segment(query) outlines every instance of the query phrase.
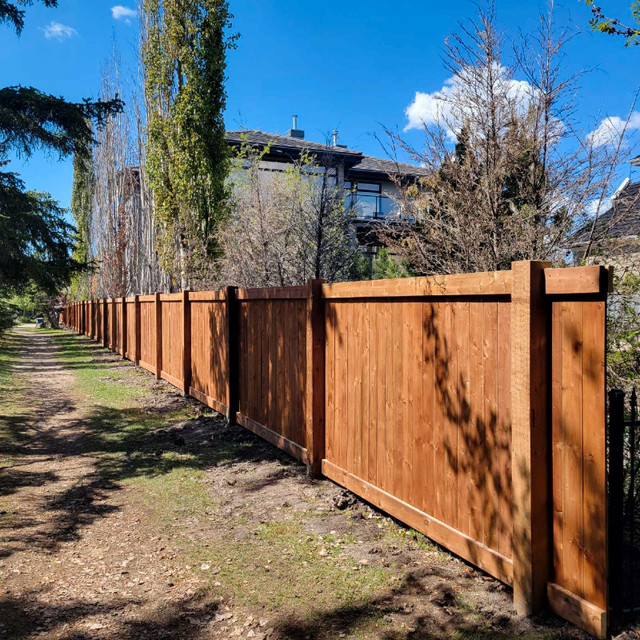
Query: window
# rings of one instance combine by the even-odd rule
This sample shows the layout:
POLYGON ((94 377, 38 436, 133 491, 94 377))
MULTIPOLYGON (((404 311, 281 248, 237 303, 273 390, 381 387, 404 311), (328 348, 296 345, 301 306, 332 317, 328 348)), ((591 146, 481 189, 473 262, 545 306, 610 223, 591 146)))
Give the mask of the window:
POLYGON ((395 208, 395 203, 389 198, 382 195, 381 183, 360 182, 344 181, 344 188, 348 193, 346 201, 347 206, 353 210, 356 217, 360 219, 366 219, 381 218, 386 216, 393 212, 395 208))
POLYGON ((357 182, 357 191, 360 192, 381 193, 381 184, 357 182))

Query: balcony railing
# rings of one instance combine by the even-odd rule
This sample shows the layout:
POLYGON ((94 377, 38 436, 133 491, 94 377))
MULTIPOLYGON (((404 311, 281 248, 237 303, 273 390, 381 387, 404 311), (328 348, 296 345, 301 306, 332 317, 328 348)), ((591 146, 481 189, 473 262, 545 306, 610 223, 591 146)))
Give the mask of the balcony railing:
POLYGON ((356 194, 351 196, 347 201, 347 205, 351 207, 357 219, 368 220, 372 219, 385 218, 397 213, 397 205, 392 199, 385 196, 356 194))

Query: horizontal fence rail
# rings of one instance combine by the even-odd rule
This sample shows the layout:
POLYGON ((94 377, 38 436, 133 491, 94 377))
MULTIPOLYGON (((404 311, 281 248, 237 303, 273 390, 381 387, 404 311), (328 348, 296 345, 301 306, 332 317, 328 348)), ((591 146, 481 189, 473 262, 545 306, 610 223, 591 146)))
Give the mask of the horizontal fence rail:
POLYGON ((516 262, 510 271, 334 284, 313 280, 306 286, 160 294, 70 303, 62 313, 63 324, 103 344, 306 463, 312 476, 326 475, 514 588, 515 609, 522 614, 536 613, 546 606, 599 638, 608 631, 607 487, 604 366, 606 297, 611 281, 610 267, 551 268, 545 262, 516 262))

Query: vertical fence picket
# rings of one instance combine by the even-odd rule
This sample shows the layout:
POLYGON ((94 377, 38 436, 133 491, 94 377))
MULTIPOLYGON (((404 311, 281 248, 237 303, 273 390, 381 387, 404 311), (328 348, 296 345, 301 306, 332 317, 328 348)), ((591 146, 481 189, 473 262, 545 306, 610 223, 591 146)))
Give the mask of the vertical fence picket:
POLYGON ((322 298, 322 279, 309 280, 306 315, 306 405, 306 444, 308 455, 308 465, 310 476, 318 478, 321 474, 321 462, 324 457, 325 437, 325 361, 324 353, 325 345, 324 306, 322 298))
POLYGON ((227 386, 227 419, 230 424, 235 424, 239 400, 239 323, 240 319, 239 312, 239 307, 237 297, 237 287, 228 285, 225 289, 226 311, 227 364, 228 379, 227 386))
POLYGON ((182 373, 183 391, 185 395, 189 395, 191 383, 191 308, 189 294, 189 290, 184 290, 182 294, 182 299, 181 303, 182 307, 182 373))
POLYGON ((162 366, 162 307, 160 293, 156 291, 154 301, 155 323, 155 344, 156 366, 156 379, 161 380, 162 366))
POLYGON ((609 591, 612 608, 615 615, 619 614, 618 607, 622 606, 624 585, 623 580, 623 563, 624 494, 624 392, 619 389, 612 389, 609 393, 609 505, 608 520, 610 580, 609 591))

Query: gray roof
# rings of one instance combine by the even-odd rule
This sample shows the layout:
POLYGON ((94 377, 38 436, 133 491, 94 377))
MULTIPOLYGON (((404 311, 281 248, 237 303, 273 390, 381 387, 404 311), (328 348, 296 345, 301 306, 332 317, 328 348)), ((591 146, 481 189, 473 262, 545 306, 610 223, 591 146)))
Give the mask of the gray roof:
MULTIPOLYGON (((623 191, 618 194, 611 207, 597 219, 593 240, 597 241, 609 238, 614 239, 637 237, 640 233, 640 182, 635 182, 627 185, 623 191)), ((577 245, 585 243, 589 241, 592 226, 592 222, 586 222, 573 236, 573 243, 577 245)))
POLYGON ((265 146, 270 144, 274 147, 296 151, 307 151, 321 153, 329 153, 341 155, 357 157, 362 156, 361 152, 342 147, 336 147, 329 145, 312 142, 301 138, 291 137, 268 133, 257 130, 242 130, 238 131, 226 131, 226 138, 229 143, 239 145, 244 143, 256 146, 265 146))
POLYGON ((383 173, 389 175, 408 175, 425 176, 430 173, 426 168, 414 165, 399 162, 389 159, 384 159, 368 156, 363 156, 359 162, 351 167, 351 171, 362 171, 383 173))
POLYGON ((391 175, 420 176, 429 174, 427 170, 418 166, 364 155, 359 151, 340 146, 334 146, 314 142, 300 138, 285 136, 254 130, 226 131, 226 139, 231 145, 238 146, 244 143, 253 146, 262 147, 270 145, 275 154, 285 154, 294 156, 303 151, 320 154, 328 153, 342 158, 348 166, 348 171, 355 171, 365 173, 391 175))

